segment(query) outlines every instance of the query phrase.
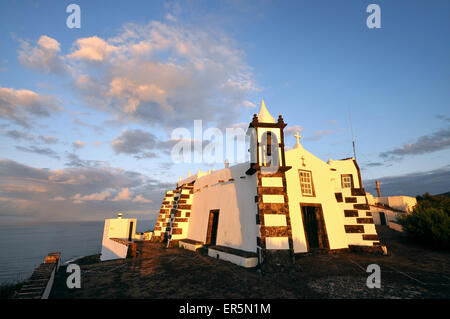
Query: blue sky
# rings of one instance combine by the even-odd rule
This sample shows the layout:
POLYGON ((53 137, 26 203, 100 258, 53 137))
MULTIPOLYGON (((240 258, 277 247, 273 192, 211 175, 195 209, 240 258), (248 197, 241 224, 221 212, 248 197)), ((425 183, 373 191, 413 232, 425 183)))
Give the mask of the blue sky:
POLYGON ((302 129, 303 146, 323 160, 353 156, 349 118, 351 112, 358 159, 368 191, 373 191, 373 180, 379 178, 386 193, 412 195, 426 192, 437 193, 449 191, 450 162, 449 59, 450 2, 446 1, 376 1, 381 9, 381 29, 367 29, 366 22, 368 1, 231 1, 4 1, 0 3, 0 125, 1 173, 0 206, 4 220, 22 222, 53 219, 103 219, 112 211, 124 210, 147 217, 158 209, 163 191, 190 170, 220 168, 224 165, 186 164, 174 165, 169 157, 171 131, 177 127, 192 128, 194 118, 204 120, 204 127, 244 126, 258 110, 262 97, 274 116, 282 114, 288 125, 287 146, 296 143, 293 135, 297 127, 302 129), (81 6, 81 29, 68 29, 66 8, 71 2, 81 6))

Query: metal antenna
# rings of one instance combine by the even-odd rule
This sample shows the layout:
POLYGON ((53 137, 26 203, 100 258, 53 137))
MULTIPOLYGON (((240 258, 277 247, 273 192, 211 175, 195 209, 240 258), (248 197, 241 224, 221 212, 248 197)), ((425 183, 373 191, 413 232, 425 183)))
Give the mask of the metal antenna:
POLYGON ((351 128, 352 142, 354 155, 355 161, 356 159, 356 154, 355 145, 353 129, 352 125, 352 121, 350 107, 348 108, 349 112, 350 128, 351 128))

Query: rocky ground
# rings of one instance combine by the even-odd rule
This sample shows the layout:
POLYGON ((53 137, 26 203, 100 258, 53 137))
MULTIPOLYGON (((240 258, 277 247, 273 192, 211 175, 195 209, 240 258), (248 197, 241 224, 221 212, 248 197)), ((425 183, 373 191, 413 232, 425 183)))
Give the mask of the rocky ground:
POLYGON ((343 253, 334 255, 318 254, 297 257, 295 265, 276 271, 262 273, 255 269, 245 269, 230 263, 178 248, 167 249, 158 244, 151 244, 146 250, 144 257, 122 260, 100 262, 97 255, 77 261, 81 268, 81 289, 67 289, 65 267, 60 267, 50 298, 446 298, 450 298, 450 253, 407 242, 403 234, 391 230, 384 225, 377 228, 382 242, 388 246, 388 256, 357 253, 343 253), (367 274, 366 269, 369 264, 378 264, 381 268, 381 288, 368 289, 366 285, 367 274))

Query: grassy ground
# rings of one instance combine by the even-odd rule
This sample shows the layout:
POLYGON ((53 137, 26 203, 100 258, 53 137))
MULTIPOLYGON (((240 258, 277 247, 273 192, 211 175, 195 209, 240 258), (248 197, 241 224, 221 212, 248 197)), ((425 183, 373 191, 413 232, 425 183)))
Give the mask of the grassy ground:
POLYGON ((381 240, 388 245, 388 256, 348 253, 333 255, 310 255, 297 257, 295 265, 287 267, 280 271, 262 273, 253 269, 246 269, 224 261, 218 260, 179 248, 166 249, 159 244, 152 244, 147 251, 148 257, 102 262, 98 262, 98 255, 80 262, 81 270, 81 289, 68 289, 65 283, 67 275, 63 266, 57 275, 50 298, 450 298, 450 254, 409 243, 404 236, 384 226, 377 227, 381 240), (366 287, 367 265, 377 263, 381 268, 381 289, 370 289, 366 287))

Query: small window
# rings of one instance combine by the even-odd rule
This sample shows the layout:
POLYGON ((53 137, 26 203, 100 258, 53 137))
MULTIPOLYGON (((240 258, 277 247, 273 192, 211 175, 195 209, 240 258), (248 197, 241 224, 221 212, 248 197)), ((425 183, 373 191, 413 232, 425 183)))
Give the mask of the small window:
POLYGON ((312 179, 312 175, 310 171, 299 170, 299 174, 301 190, 303 196, 315 196, 314 192, 314 188, 312 179))
POLYGON ((261 153, 262 157, 260 160, 261 166, 278 166, 280 162, 278 148, 278 144, 276 134, 271 132, 267 132, 262 135, 261 146, 261 153))
POLYGON ((342 188, 353 188, 353 181, 352 176, 351 174, 347 174, 345 175, 341 175, 342 183, 342 188))
POLYGON ((271 156, 272 144, 272 134, 273 133, 269 132, 267 134, 267 143, 266 148, 267 152, 267 156, 271 156))

